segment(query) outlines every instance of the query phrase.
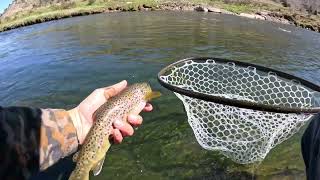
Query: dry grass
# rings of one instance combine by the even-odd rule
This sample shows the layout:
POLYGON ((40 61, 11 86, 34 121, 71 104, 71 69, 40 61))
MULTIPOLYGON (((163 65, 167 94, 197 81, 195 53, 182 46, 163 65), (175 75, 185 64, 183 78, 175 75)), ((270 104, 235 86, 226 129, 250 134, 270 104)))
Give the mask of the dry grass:
POLYGON ((3 31, 19 27, 42 22, 69 17, 76 16, 92 14, 104 12, 107 8, 114 8, 121 7, 122 9, 133 10, 137 9, 138 5, 147 4, 151 6, 156 4, 155 0, 132 0, 131 3, 127 3, 127 1, 121 0, 116 0, 118 1, 112 0, 81 0, 78 2, 70 2, 52 6, 39 8, 30 11, 22 12, 18 13, 13 16, 4 18, 0 20, 0 31, 3 31))

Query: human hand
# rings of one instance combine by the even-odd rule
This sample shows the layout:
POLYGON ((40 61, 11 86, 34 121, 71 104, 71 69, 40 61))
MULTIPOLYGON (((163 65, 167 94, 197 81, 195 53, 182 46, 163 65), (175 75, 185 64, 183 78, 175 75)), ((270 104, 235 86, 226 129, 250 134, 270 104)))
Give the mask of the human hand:
MULTIPOLYGON (((126 88, 128 82, 124 80, 114 85, 108 87, 100 88, 95 90, 76 107, 68 111, 75 127, 77 131, 77 134, 80 145, 84 142, 85 138, 89 131, 94 121, 92 117, 94 112, 103 104, 110 98, 116 95, 126 88)), ((134 131, 132 126, 137 126, 142 124, 143 118, 139 114, 142 110, 147 111, 152 111, 153 108, 151 104, 147 103, 143 103, 140 107, 136 109, 128 115, 126 122, 120 120, 116 120, 113 124, 113 129, 112 133, 113 139, 115 143, 122 143, 123 137, 128 136, 133 136, 134 131)))

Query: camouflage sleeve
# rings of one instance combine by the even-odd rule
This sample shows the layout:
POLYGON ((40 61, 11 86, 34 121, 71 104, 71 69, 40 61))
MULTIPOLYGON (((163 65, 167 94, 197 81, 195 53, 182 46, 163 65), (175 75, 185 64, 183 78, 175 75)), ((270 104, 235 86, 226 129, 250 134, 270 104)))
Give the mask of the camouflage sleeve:
POLYGON ((52 165, 60 159, 70 154, 76 150, 78 146, 78 142, 75 128, 66 110, 43 109, 20 107, 12 107, 4 108, 0 107, 0 177, 1 180, 10 179, 10 180, 21 179, 29 179, 34 174, 52 165))
POLYGON ((67 111, 60 109, 43 109, 42 112, 42 120, 40 134, 40 170, 43 170, 57 162, 58 160, 71 154, 77 150, 78 145, 78 141, 77 137, 76 130, 70 117, 67 111))

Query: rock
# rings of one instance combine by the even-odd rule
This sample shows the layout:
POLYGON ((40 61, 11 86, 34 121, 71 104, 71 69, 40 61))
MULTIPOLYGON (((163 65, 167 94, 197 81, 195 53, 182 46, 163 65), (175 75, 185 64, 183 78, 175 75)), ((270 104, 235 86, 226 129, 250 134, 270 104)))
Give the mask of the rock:
MULTIPOLYGON (((172 10, 176 11, 180 11, 181 10, 180 7, 176 6, 178 7, 172 7, 172 10)), ((170 10, 170 9, 169 8, 169 10, 170 10)))
POLYGON ((290 15, 284 14, 283 18, 289 21, 293 22, 294 21, 294 17, 290 15))
POLYGON ((269 16, 265 16, 265 19, 268 21, 276 22, 286 24, 292 24, 287 20, 282 18, 276 17, 275 17, 268 15, 269 16))
POLYGON ((262 10, 264 11, 257 12, 256 14, 263 16, 268 16, 270 12, 271 11, 262 10))
POLYGON ((222 13, 221 10, 221 9, 213 7, 208 7, 207 6, 208 12, 221 13, 222 13))
POLYGON ((266 20, 266 18, 265 17, 260 15, 254 14, 240 13, 239 16, 245 17, 253 19, 266 20))
POLYGON ((255 19, 264 20, 265 20, 267 19, 263 16, 259 15, 255 15, 255 19))
POLYGON ((208 12, 208 9, 206 7, 200 6, 198 6, 194 8, 195 11, 200 12, 208 12))
POLYGON ((142 7, 145 8, 151 9, 152 7, 145 4, 143 4, 142 7))
POLYGON ((236 15, 235 13, 222 9, 221 8, 221 13, 225 14, 236 15))
POLYGON ((190 6, 182 6, 180 9, 183 11, 193 11, 194 9, 194 7, 190 6))
POLYGON ((305 28, 313 31, 316 31, 316 28, 309 24, 308 24, 304 26, 305 28))
POLYGON ((145 8, 144 6, 140 6, 139 4, 138 9, 140 11, 149 11, 153 9, 151 8, 145 8))
POLYGON ((255 15, 254 14, 240 13, 239 16, 245 17, 253 19, 255 19, 255 15))

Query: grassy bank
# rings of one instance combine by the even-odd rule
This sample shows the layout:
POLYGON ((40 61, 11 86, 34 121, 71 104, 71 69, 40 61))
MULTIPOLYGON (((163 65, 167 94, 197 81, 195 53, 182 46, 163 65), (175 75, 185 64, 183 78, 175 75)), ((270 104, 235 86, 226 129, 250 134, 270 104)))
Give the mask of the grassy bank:
POLYGON ((0 31, 3 31, 13 29, 19 27, 48 21, 53 20, 70 17, 77 16, 93 14, 97 13, 101 13, 109 9, 115 9, 118 7, 127 8, 128 10, 137 5, 138 4, 116 3, 113 1, 101 2, 103 1, 96 1, 88 0, 90 1, 73 2, 62 4, 46 7, 41 7, 30 10, 24 12, 20 12, 10 17, 2 18, 0 22, 0 31))
POLYGON ((111 0, 78 0, 80 1, 69 2, 43 7, 34 8, 32 9, 17 13, 9 17, 3 18, 0 19, 0 31, 3 31, 37 23, 69 17, 76 16, 107 12, 108 11, 127 11, 150 10, 192 10, 197 6, 208 6, 218 8, 222 10, 226 13, 240 14, 241 13, 248 13, 253 14, 265 11, 277 18, 284 18, 299 26, 311 29, 316 31, 320 31, 320 17, 316 15, 312 16, 301 13, 282 6, 283 5, 267 0, 260 1, 254 0, 175 0, 171 1, 159 0, 117 0, 119 1, 111 0))

